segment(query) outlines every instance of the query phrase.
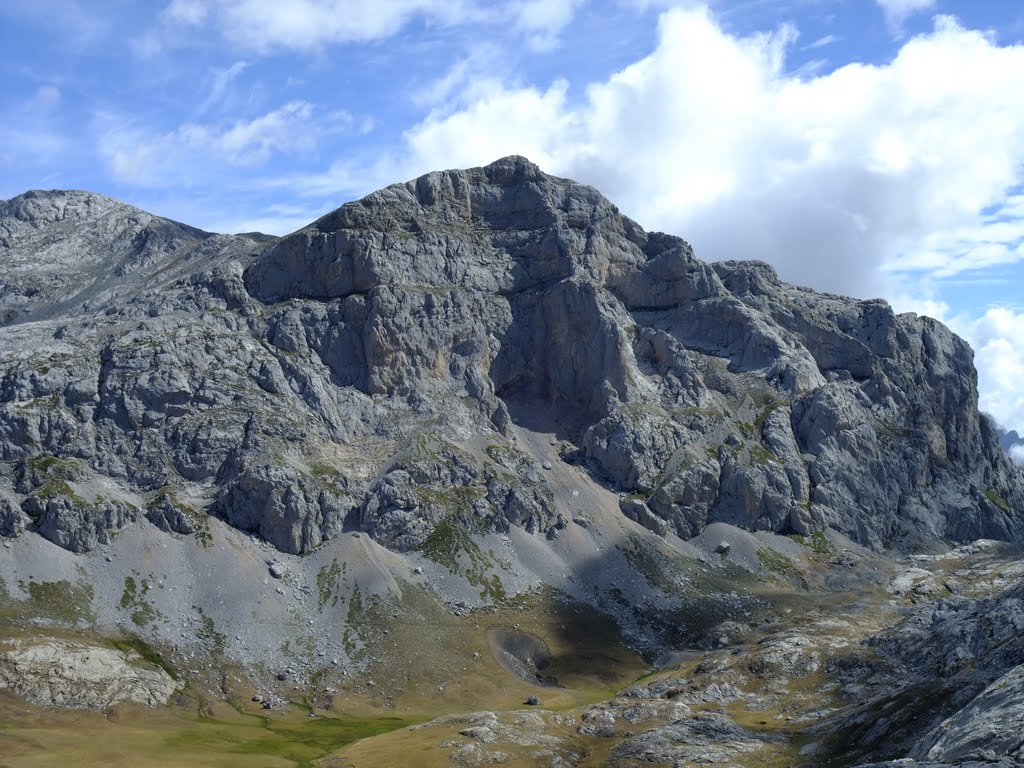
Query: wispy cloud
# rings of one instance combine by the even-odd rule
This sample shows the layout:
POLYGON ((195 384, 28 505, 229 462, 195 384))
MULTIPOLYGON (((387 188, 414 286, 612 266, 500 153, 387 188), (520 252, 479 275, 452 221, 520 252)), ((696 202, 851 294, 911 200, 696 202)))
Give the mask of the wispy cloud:
POLYGON ((507 0, 497 3, 480 0, 295 0, 285 3, 278 0, 173 0, 159 15, 160 26, 140 38, 136 45, 140 51, 151 52, 165 45, 182 45, 187 41, 178 34, 181 29, 211 28, 237 49, 259 56, 281 50, 315 52, 330 46, 369 42, 390 38, 415 22, 435 27, 463 27, 470 25, 516 35, 535 51, 549 51, 557 47, 562 32, 586 0, 507 0))
POLYGON ((162 12, 163 18, 172 23, 178 23, 190 26, 198 26, 206 20, 209 12, 208 3, 204 0, 173 0, 162 12))
POLYGON ((1010 455, 1014 462, 1024 467, 1024 445, 1011 446, 1010 455))
POLYGON ((162 186, 169 183, 190 185, 217 175, 219 166, 251 167, 263 166, 273 155, 298 155, 315 153, 321 141, 329 136, 358 129, 358 122, 349 113, 339 110, 325 112, 306 101, 296 100, 256 117, 216 123, 188 122, 169 132, 155 132, 115 112, 101 112, 96 115, 94 128, 100 153, 106 160, 115 179, 121 183, 139 186, 162 186))
POLYGON ((829 34, 818 38, 806 45, 802 47, 802 50, 816 50, 836 43, 840 41, 841 37, 831 34, 829 34))
POLYGON ((222 105, 229 87, 249 66, 247 61, 237 61, 225 68, 214 69, 211 74, 208 94, 197 109, 198 114, 203 114, 222 105))
POLYGON ((913 15, 935 8, 936 0, 875 0, 883 13, 888 27, 895 34, 899 34, 905 21, 913 15))
POLYGON ((583 0, 518 0, 511 4, 509 9, 517 27, 523 34, 529 46, 538 51, 548 51, 557 47, 562 30, 570 23, 578 9, 583 5, 583 0))
POLYGON ((411 21, 418 18, 433 24, 448 25, 462 22, 476 13, 475 7, 465 0, 295 0, 286 4, 275 0, 220 0, 209 3, 210 14, 222 35, 241 48, 259 53, 280 49, 308 51, 320 49, 327 45, 369 41, 391 37, 411 21))

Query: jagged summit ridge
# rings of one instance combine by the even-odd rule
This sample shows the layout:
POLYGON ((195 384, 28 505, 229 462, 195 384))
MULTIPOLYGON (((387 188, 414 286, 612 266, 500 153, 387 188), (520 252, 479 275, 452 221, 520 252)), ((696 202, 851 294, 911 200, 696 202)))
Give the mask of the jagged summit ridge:
POLYGON ((970 348, 938 322, 895 313, 886 303, 823 295, 782 283, 768 265, 757 262, 702 263, 682 238, 645 231, 591 187, 545 174, 524 158, 510 157, 481 168, 433 173, 374 192, 275 242, 210 235, 156 218, 107 207, 81 219, 73 236, 41 215, 38 231, 55 248, 85 248, 94 264, 132 264, 134 269, 105 268, 92 302, 22 294, 19 316, 46 319, 45 324, 0 326, 5 349, 0 376, 0 450, 9 484, 0 518, 7 531, 34 530, 62 545, 82 551, 141 518, 186 535, 211 513, 290 552, 306 552, 353 526, 398 551, 422 546, 441 523, 478 531, 520 526, 556 539, 575 513, 558 500, 547 474, 519 443, 523 428, 563 437, 560 457, 620 495, 623 514, 658 532, 691 537, 716 520, 755 530, 807 533, 829 526, 870 547, 924 547, 982 536, 1018 540, 1024 536, 1024 482, 979 411, 970 348))

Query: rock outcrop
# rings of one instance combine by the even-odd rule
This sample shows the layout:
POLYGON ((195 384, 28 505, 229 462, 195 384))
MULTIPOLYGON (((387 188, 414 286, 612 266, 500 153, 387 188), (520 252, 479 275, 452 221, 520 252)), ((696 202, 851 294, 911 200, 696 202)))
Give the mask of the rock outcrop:
POLYGON ((53 641, 17 647, 0 653, 0 688, 8 688, 37 706, 104 710, 119 703, 130 702, 153 707, 164 705, 181 685, 164 669, 146 664, 138 653, 58 641, 53 641))
POLYGON ((787 285, 760 261, 703 264, 680 237, 645 232, 591 187, 546 175, 524 158, 510 157, 483 168, 435 173, 373 193, 282 239, 210 235, 88 193, 32 192, 0 205, 0 259, 5 265, 0 343, 0 457, 11 486, 0 524, 8 537, 26 527, 73 551, 84 551, 144 517, 163 530, 187 535, 195 525, 159 500, 184 488, 201 491, 196 514, 214 514, 289 553, 307 552, 351 526, 400 551, 422 546, 440 521, 455 521, 470 530, 505 530, 510 525, 556 537, 565 523, 531 459, 517 456, 513 428, 524 423, 563 435, 576 449, 564 454, 624 497, 623 512, 654 530, 691 538, 712 522, 807 535, 829 526, 870 547, 929 548, 945 540, 1024 539, 1024 475, 1006 456, 990 423, 979 415, 971 348, 942 325, 928 318, 896 314, 883 301, 858 301, 787 285), (55 483, 14 482, 35 464, 74 461, 79 475, 55 483))
POLYGON ((1021 764, 1024 724, 1024 584, 1019 583, 991 597, 975 598, 949 596, 924 602, 910 611, 903 619, 866 641, 878 657, 867 669, 855 673, 858 695, 854 706, 835 718, 826 729, 848 753, 874 757, 899 755, 917 765, 1021 764))

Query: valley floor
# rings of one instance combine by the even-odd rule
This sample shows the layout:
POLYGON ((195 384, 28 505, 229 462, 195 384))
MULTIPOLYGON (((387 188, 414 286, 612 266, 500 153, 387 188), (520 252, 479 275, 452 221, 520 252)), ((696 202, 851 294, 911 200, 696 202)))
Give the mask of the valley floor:
MULTIPOLYGON (((545 593, 508 601, 500 608, 448 609, 413 589, 402 613, 377 615, 375 643, 392 646, 389 663, 370 664, 362 674, 281 681, 272 694, 240 668, 160 653, 135 640, 139 663, 156 662, 182 678, 166 704, 156 708, 121 702, 102 711, 55 709, 31 704, 10 692, 0 692, 0 766, 298 766, 577 766, 720 765, 737 766, 856 765, 903 757, 914 750, 923 765, 968 765, 986 749, 948 750, 930 731, 955 732, 974 698, 990 695, 988 685, 1020 664, 1019 602, 1006 597, 1024 581, 1024 564, 1019 549, 984 541, 939 554, 892 562, 830 540, 805 541, 794 558, 767 547, 759 551, 760 568, 737 587, 748 600, 746 615, 712 623, 709 616, 691 617, 691 645, 646 661, 633 652, 611 618, 545 593), (980 637, 1006 630, 983 626, 986 618, 1011 625, 1009 639, 987 645, 980 637), (253 696, 274 702, 270 710, 253 696), (990 666, 1003 653, 1002 667, 990 666)), ((0 678, 12 679, 16 651, 47 641, 82 647, 111 645, 91 631, 20 620, 18 605, 8 600, 0 646, 0 678)), ((652 559, 645 575, 653 584, 670 577, 671 560, 652 559)), ((996 717, 1010 723, 1024 712, 1022 689, 996 717)), ((1013 755, 990 754, 996 765, 1015 765, 1013 755)))

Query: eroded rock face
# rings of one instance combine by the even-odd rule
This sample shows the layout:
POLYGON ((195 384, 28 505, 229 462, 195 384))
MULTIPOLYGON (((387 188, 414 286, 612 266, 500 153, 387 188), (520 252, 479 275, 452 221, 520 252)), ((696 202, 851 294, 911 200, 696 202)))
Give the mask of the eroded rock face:
MULTIPOLYGON (((872 637, 865 644, 875 652, 868 689, 878 680, 888 681, 871 696, 862 690, 854 705, 825 728, 852 752, 873 757, 904 756, 916 765, 1018 765, 1022 756, 1022 683, 1024 679, 1024 586, 1019 583, 993 596, 980 598, 954 597, 928 600, 913 609, 900 621, 872 637)), ((905 764, 901 761, 877 765, 905 764)))
MULTIPOLYGON (((45 506, 19 499, 38 533, 80 551, 143 514, 93 505, 96 488, 110 482, 143 501, 144 516, 161 528, 187 535, 192 524, 152 501, 187 484, 205 489, 201 507, 291 553, 308 552, 350 525, 401 551, 421 546, 442 519, 496 531, 512 524, 557 537, 561 520, 531 462, 505 466, 482 448, 510 448, 513 425, 552 414, 577 450, 572 455, 602 482, 639 503, 622 509, 654 530, 692 537, 712 522, 807 535, 829 525, 868 547, 930 547, 937 541, 1024 537, 1024 478, 1006 457, 991 423, 979 415, 971 350, 942 324, 912 315, 897 315, 882 301, 856 301, 786 285, 762 262, 701 263, 683 239, 642 230, 591 187, 544 174, 524 158, 511 157, 482 168, 434 173, 375 192, 278 241, 209 235, 88 193, 29 193, 0 207, 0 258, 18 267, 4 274, 10 297, 0 330, 0 456, 9 468, 48 457, 78 460, 88 510, 51 498, 45 506), (432 461, 413 460, 408 448, 421 438, 462 450, 432 461), (42 279, 50 259, 75 279, 42 279)), ((20 530, 17 514, 2 512, 5 529, 20 530)))
POLYGON ((1024 665, 1015 667, 992 683, 967 706, 924 737, 915 747, 909 756, 920 761, 957 764, 972 759, 980 762, 992 758, 1007 760, 1014 764, 1024 763, 1024 676, 1024 665))
POLYGON ((126 653, 108 648, 55 641, 31 645, 24 645, 0 653, 0 687, 8 688, 37 706, 103 710, 122 702, 131 702, 153 707, 162 706, 181 685, 162 668, 147 666, 135 652, 126 653))

